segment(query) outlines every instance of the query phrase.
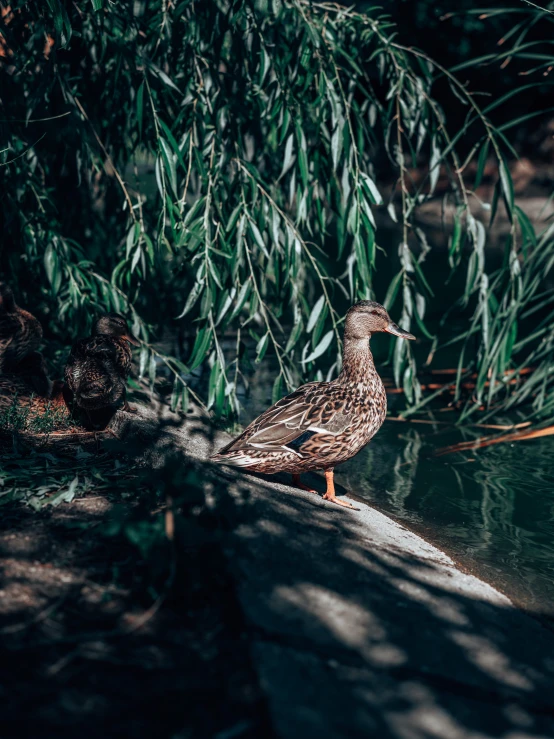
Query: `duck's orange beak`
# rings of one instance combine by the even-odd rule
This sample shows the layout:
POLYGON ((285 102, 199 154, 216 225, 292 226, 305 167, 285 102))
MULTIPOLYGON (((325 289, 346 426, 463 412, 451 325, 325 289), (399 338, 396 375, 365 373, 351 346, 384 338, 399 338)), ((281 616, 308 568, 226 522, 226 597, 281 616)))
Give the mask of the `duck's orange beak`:
POLYGON ((399 327, 398 325, 391 321, 388 326, 383 330, 400 338, 411 340, 415 340, 416 337, 404 330, 399 327))
POLYGON ((128 341, 133 345, 135 346, 139 346, 140 342, 133 334, 129 333, 122 336, 122 338, 128 341))

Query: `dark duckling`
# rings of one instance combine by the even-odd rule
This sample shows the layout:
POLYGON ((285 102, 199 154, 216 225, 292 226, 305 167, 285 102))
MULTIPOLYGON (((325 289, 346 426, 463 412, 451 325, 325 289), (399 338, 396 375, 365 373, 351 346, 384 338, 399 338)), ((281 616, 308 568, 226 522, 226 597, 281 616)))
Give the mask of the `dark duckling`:
POLYGON ((251 423, 242 434, 211 458, 218 462, 243 467, 249 471, 270 474, 281 472, 292 472, 294 484, 303 489, 310 490, 300 483, 300 473, 324 469, 327 487, 324 499, 343 506, 353 508, 351 504, 336 498, 333 477, 334 467, 348 460, 360 451, 378 431, 386 417, 387 401, 385 389, 375 367, 369 343, 372 333, 387 332, 404 339, 416 338, 392 322, 385 308, 374 301, 361 301, 349 309, 345 322, 342 372, 332 382, 312 382, 304 385, 272 406, 251 423))
POLYGON ((95 325, 91 336, 76 342, 71 351, 65 370, 65 383, 70 392, 69 402, 84 410, 90 418, 90 411, 105 409, 115 410, 123 402, 123 411, 136 412, 128 404, 126 397, 126 381, 131 371, 132 353, 130 344, 139 345, 139 341, 132 335, 125 317, 115 313, 110 313, 99 318, 95 325))
POLYGON ((32 314, 18 306, 15 301, 12 289, 4 282, 0 282, 0 372, 10 372, 17 371, 17 367, 27 356, 36 352, 42 339, 42 328, 40 323, 32 314))

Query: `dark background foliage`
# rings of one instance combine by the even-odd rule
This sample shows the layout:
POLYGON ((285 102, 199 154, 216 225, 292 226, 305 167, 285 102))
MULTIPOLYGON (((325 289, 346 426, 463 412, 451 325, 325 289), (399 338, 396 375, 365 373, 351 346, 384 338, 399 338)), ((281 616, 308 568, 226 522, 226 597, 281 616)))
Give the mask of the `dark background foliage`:
POLYGON ((415 408, 423 401, 417 368, 452 336, 452 325, 445 331, 444 281, 450 274, 447 301, 456 318, 457 399, 465 371, 477 373, 476 391, 464 406, 466 415, 484 404, 492 410, 534 398, 533 413, 547 416, 550 406, 548 327, 552 305, 548 282, 551 236, 538 234, 515 202, 509 162, 528 149, 549 105, 550 15, 516 2, 490 10, 421 1, 391 3, 388 15, 361 2, 354 10, 330 3, 288 2, 141 2, 118 4, 52 1, 2 3, 1 84, 1 222, 0 269, 42 321, 48 341, 60 347, 87 330, 98 311, 109 309, 128 314, 143 341, 139 373, 170 378, 173 406, 186 406, 189 391, 197 391, 218 415, 238 413, 237 390, 247 384, 252 360, 275 357, 274 398, 306 377, 336 372, 340 364, 340 319, 350 302, 371 296, 386 303, 404 327, 421 336, 415 351, 398 341, 391 354, 394 378, 415 408), (511 224, 502 259, 485 257, 486 231, 470 210, 472 191, 486 175, 489 159, 493 173, 492 217, 503 200, 511 224), (439 196, 448 198, 451 218, 447 255, 430 244, 417 222, 417 208, 439 196), (539 392, 521 389, 520 369, 537 364, 539 392), (540 316, 535 343, 521 340, 529 310, 540 316), (164 351, 152 340, 177 335, 181 351, 164 351), (385 216, 398 223, 392 238, 377 227, 385 216))

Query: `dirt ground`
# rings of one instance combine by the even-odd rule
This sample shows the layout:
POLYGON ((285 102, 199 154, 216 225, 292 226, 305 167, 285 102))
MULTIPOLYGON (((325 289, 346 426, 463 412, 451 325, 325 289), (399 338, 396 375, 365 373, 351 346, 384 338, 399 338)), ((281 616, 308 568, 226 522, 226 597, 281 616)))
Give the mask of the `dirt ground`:
POLYGON ((0 523, 0 698, 2 705, 1 739, 38 735, 45 737, 171 737, 175 739, 214 737, 218 739, 272 737, 266 710, 250 660, 246 628, 218 542, 210 541, 188 546, 177 553, 171 589, 156 582, 133 546, 124 538, 102 536, 102 527, 114 504, 108 495, 91 495, 36 512, 19 502, 3 505, 0 523))

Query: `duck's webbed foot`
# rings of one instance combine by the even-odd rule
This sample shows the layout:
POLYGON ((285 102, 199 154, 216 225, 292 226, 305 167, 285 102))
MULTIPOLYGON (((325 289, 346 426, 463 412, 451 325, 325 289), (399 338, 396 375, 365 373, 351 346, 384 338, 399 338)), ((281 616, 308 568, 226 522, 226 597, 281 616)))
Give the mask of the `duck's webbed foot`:
POLYGON ((336 496, 334 484, 334 473, 333 469, 325 470, 325 476, 327 484, 327 490, 323 497, 323 499, 336 504, 340 506, 354 510, 361 510, 356 508, 349 502, 345 500, 339 499, 336 496))
POLYGON ((334 495, 330 495, 326 493, 323 497, 323 499, 336 504, 343 507, 358 511, 359 509, 355 507, 349 502, 338 498, 334 495))
POLYGON ((293 481, 293 485, 300 489, 311 493, 318 494, 316 490, 308 486, 301 482, 300 474, 292 474, 293 481))

